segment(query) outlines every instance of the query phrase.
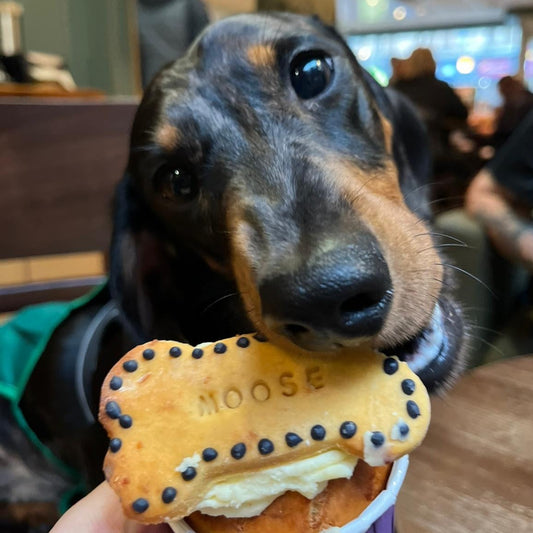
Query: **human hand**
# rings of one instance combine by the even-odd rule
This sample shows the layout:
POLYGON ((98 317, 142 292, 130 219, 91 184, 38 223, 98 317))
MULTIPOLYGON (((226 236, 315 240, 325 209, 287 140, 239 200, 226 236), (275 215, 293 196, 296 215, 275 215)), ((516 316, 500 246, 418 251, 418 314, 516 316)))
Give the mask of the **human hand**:
POLYGON ((123 513, 119 499, 107 482, 103 482, 89 494, 73 506, 54 526, 50 533, 167 533, 171 533, 170 527, 166 524, 148 525, 139 524, 127 519, 123 513))

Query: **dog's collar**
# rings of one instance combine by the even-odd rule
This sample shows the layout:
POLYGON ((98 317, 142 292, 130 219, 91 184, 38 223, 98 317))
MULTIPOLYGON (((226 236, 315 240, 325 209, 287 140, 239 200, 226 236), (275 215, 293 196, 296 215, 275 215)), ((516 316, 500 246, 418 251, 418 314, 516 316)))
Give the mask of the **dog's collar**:
POLYGON ((74 371, 75 397, 78 409, 82 416, 84 422, 88 425, 95 423, 96 419, 91 409, 91 380, 96 370, 102 339, 108 325, 119 318, 119 311, 114 302, 109 300, 97 313, 91 321, 84 334, 80 342, 79 349, 77 353, 74 371))

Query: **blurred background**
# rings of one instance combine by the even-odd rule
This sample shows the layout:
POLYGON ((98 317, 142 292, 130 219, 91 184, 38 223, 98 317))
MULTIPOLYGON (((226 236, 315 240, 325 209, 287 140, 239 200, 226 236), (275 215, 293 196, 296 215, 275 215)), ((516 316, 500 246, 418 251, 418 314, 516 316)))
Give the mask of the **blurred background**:
POLYGON ((108 95, 139 95, 141 91, 143 66, 143 47, 165 43, 165 27, 177 22, 173 27, 175 45, 187 46, 208 19, 212 21, 235 13, 274 9, 318 14, 341 32, 360 61, 382 85, 387 85, 392 75, 390 61, 392 57, 406 59, 415 48, 424 47, 432 49, 437 65, 437 76, 461 91, 475 111, 485 112, 501 103, 496 82, 505 75, 519 75, 529 87, 533 82, 533 23, 532 2, 525 0, 474 0, 468 3, 457 0, 317 0, 313 1, 283 0, 208 0, 204 2, 149 0, 118 0, 111 2, 104 0, 20 0, 16 3, 1 2, 3 15, 2 40, 4 48, 9 38, 6 20, 11 15, 20 24, 20 33, 15 39, 14 50, 29 54, 29 61, 46 61, 34 53, 51 54, 48 63, 55 61, 69 71, 77 87, 97 89, 108 95), (158 20, 160 25, 150 33, 158 20))

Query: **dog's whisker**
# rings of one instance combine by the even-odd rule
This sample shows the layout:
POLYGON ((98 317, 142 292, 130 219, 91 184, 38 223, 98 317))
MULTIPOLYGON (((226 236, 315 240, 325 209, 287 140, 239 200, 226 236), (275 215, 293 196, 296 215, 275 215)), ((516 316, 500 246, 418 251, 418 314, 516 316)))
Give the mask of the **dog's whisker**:
POLYGON ((450 289, 453 289, 454 287, 454 285, 449 283, 442 279, 436 278, 431 278, 435 281, 439 282, 444 286, 450 289))
POLYGON ((469 245, 468 244, 461 240, 451 235, 442 233, 434 232, 425 232, 416 235, 413 237, 428 236, 435 236, 440 237, 447 238, 467 247, 469 245))
POLYGON ((228 298, 237 296, 239 295, 238 291, 233 293, 227 294, 217 299, 209 304, 203 309, 202 313, 204 313, 217 304, 224 300, 228 299, 228 298))
POLYGON ((470 324, 470 328, 473 329, 484 331, 498 335, 502 335, 502 331, 493 329, 494 328, 489 328, 487 327, 474 324, 470 324))
POLYGON ((485 306, 462 306, 463 311, 467 312, 470 311, 486 311, 489 309, 485 306))
POLYGON ((489 291, 489 292, 496 300, 497 297, 493 290, 484 282, 476 276, 461 268, 451 264, 443 263, 436 263, 445 268, 450 268, 464 274, 477 282, 489 291))
POLYGON ((406 199, 413 194, 414 194, 422 189, 430 187, 439 183, 438 181, 432 181, 434 182, 429 182, 421 184, 415 188, 409 191, 404 195, 406 199))
POLYGON ((450 195, 452 196, 448 196, 435 199, 429 202, 428 201, 428 205, 432 205, 437 204, 448 201, 453 200, 463 199, 465 195, 450 195))
POLYGON ((469 338, 480 342, 497 352, 502 358, 505 357, 505 353, 499 348, 494 344, 479 336, 467 332, 466 331, 465 336, 469 338))
POLYGON ((363 183, 355 194, 355 200, 356 200, 361 196, 361 192, 366 186, 369 182, 376 178, 376 176, 371 176, 363 183))
POLYGON ((428 247, 421 250, 418 250, 417 253, 420 254, 429 250, 449 247, 462 248, 470 249, 474 250, 475 248, 465 244, 455 244, 448 243, 450 244, 439 244, 428 247))

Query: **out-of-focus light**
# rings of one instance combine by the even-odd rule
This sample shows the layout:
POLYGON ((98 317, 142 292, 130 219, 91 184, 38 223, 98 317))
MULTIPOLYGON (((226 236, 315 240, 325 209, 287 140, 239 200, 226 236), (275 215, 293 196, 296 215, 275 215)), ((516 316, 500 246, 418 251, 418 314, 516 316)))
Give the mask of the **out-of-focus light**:
POLYGON ((357 52, 357 56, 358 60, 363 61, 365 61, 369 59, 372 54, 372 50, 370 46, 361 46, 357 52))
POLYGON ((478 86, 482 89, 487 89, 490 85, 490 80, 487 76, 483 76, 479 78, 478 82, 478 86))
POLYGON ((396 43, 396 47, 398 51, 401 56, 407 56, 411 51, 413 44, 414 43, 410 40, 408 39, 404 39, 396 43))
POLYGON ((366 3, 371 7, 376 7, 379 2, 379 0, 366 0, 366 3))
POLYGON ((474 58, 464 55, 466 56, 461 56, 457 59, 456 66, 457 71, 462 74, 470 74, 474 69, 476 65, 474 58))
POLYGON ((528 61, 533 61, 533 49, 527 49, 525 53, 525 60, 528 61))
POLYGON ((368 69, 368 70, 373 77, 381 86, 385 87, 389 84, 389 79, 387 75, 384 71, 379 68, 375 66, 373 66, 368 69))
POLYGON ((407 14, 406 8, 403 6, 399 6, 394 9, 392 14, 393 14, 394 19, 398 20, 399 21, 405 19, 405 18, 407 14))
POLYGON ((456 72, 454 65, 450 64, 446 64, 442 66, 441 71, 442 75, 445 77, 450 78, 454 76, 456 72))

